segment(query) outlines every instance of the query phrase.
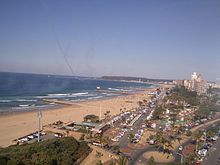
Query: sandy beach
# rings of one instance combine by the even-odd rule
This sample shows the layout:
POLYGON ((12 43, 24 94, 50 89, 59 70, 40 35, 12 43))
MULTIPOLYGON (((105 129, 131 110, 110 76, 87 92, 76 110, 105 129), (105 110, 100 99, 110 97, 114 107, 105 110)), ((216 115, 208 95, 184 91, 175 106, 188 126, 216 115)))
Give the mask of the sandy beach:
MULTIPOLYGON (((104 118, 104 114, 106 111, 110 111, 110 114, 113 115, 120 113, 120 109, 125 110, 131 110, 138 107, 138 100, 149 99, 148 93, 154 90, 154 88, 149 88, 142 92, 137 94, 121 96, 116 97, 108 99, 89 101, 75 103, 71 105, 66 105, 61 108, 49 110, 42 110, 42 125, 46 125, 54 122, 60 120, 64 122, 64 123, 72 121, 82 121, 84 116, 88 114, 93 114, 100 115, 100 106, 101 108, 101 117, 104 118)), ((14 114, 8 114, 0 116, 0 124, 1 122, 0 130, 1 134, 0 139, 0 146, 5 147, 11 145, 13 140, 33 132, 37 130, 37 114, 36 110, 31 112, 25 112, 14 114)))

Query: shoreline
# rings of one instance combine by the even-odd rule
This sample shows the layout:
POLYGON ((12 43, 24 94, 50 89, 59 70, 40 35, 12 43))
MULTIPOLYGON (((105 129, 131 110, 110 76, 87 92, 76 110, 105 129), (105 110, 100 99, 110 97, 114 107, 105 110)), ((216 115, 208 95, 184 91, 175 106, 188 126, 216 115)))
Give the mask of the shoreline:
POLYGON ((47 106, 40 108, 35 107, 35 108, 28 107, 24 109, 16 110, 10 109, 0 112, 0 118, 1 116, 10 115, 14 115, 22 113, 36 112, 41 111, 53 110, 63 108, 67 106, 71 106, 79 104, 92 102, 97 101, 102 101, 111 99, 116 98, 125 97, 127 96, 139 94, 144 92, 145 90, 158 88, 158 86, 153 86, 152 84, 152 86, 144 88, 138 91, 131 93, 124 94, 112 96, 109 96, 96 99, 90 99, 76 100, 77 101, 71 100, 68 101, 56 99, 50 98, 42 99, 43 102, 52 103, 56 103, 52 106, 47 106))
MULTIPOLYGON (((120 113, 121 110, 131 110, 138 107, 138 100, 149 99, 148 93, 155 90, 158 87, 153 87, 151 88, 146 88, 139 92, 134 94, 128 95, 116 96, 109 98, 104 98, 96 100, 89 100, 73 103, 73 105, 64 105, 58 108, 46 109, 41 111, 42 115, 42 126, 53 123, 54 122, 60 120, 66 123, 72 121, 82 121, 84 116, 88 114, 94 114, 99 116, 100 110, 100 105, 102 108, 101 118, 104 118, 104 113, 110 109, 112 116, 120 113)), ((0 115, 0 120, 1 124, 0 129, 1 134, 0 139, 0 146, 5 147, 12 144, 13 140, 35 131, 37 130, 37 111, 25 111, 23 112, 0 115)))

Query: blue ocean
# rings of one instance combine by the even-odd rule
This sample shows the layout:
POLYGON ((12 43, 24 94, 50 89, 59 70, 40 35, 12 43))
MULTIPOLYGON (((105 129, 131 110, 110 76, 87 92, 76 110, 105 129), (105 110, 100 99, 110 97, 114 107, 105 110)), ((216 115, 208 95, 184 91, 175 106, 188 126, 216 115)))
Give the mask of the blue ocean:
POLYGON ((45 99, 55 99, 69 101, 73 102, 78 101, 93 100, 100 99, 117 96, 125 94, 129 94, 137 92, 142 90, 146 88, 152 87, 152 84, 148 84, 129 82, 103 80, 99 78, 77 77, 70 76, 48 75, 32 74, 14 73, 10 73, 0 72, 0 113, 22 111, 27 111, 48 108, 52 108, 59 105, 52 103, 48 103, 42 100, 45 99))

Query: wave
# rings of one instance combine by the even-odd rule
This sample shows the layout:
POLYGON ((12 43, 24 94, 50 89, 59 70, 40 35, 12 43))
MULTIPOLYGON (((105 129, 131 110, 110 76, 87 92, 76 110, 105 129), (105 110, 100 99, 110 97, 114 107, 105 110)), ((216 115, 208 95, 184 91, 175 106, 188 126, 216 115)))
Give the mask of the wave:
POLYGON ((37 102, 37 100, 32 100, 22 99, 18 99, 14 101, 21 102, 37 102))
POLYGON ((109 90, 120 91, 123 89, 112 88, 108 88, 109 90))
POLYGON ((22 104, 18 106, 21 107, 34 107, 36 105, 32 104, 33 105, 27 104, 22 104))
MULTIPOLYGON (((72 97, 83 96, 88 95, 88 92, 81 92, 79 93, 73 93, 59 94, 48 94, 48 96, 46 96, 47 97, 72 97)), ((39 96, 42 97, 44 96, 39 96)), ((45 98, 45 95, 44 97, 45 98)))
POLYGON ((80 93, 72 93, 69 95, 76 96, 88 95, 88 92, 83 92, 85 93, 82 92, 80 93))
POLYGON ((93 97, 87 98, 90 100, 103 98, 103 96, 95 96, 97 97, 93 97))
POLYGON ((0 100, 0 103, 5 103, 12 102, 12 100, 0 100))
POLYGON ((116 94, 112 93, 110 94, 106 94, 106 96, 118 96, 120 94, 116 94))
POLYGON ((57 96, 68 96, 68 94, 48 94, 48 96, 56 97, 57 96))

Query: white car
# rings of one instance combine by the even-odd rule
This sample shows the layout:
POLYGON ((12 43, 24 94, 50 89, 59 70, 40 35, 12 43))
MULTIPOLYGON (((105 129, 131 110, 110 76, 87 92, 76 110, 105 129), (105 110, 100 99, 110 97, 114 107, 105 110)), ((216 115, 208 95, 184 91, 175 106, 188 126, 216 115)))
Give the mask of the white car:
POLYGON ((119 139, 115 137, 115 138, 110 139, 114 142, 118 142, 119 140, 119 139))
POLYGON ((155 143, 155 140, 149 140, 149 144, 152 145, 156 144, 155 143))
POLYGON ((206 149, 202 149, 198 151, 198 154, 203 157, 205 157, 207 153, 207 150, 206 149))
POLYGON ((211 140, 216 141, 218 138, 218 136, 215 136, 211 138, 213 139, 211 140))
POLYGON ((179 151, 181 151, 183 150, 183 146, 179 146, 178 150, 179 148, 179 151))
POLYGON ((58 133, 55 133, 54 136, 60 138, 62 137, 62 134, 58 133))
POLYGON ((45 132, 41 132, 41 135, 46 135, 46 133, 45 132))
POLYGON ((29 139, 33 139, 35 137, 33 135, 29 135, 28 137, 29 139))
POLYGON ((28 140, 28 138, 24 138, 20 139, 23 140, 25 142, 29 141, 28 140))

